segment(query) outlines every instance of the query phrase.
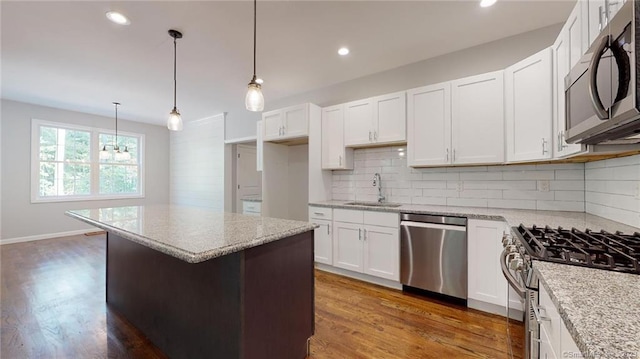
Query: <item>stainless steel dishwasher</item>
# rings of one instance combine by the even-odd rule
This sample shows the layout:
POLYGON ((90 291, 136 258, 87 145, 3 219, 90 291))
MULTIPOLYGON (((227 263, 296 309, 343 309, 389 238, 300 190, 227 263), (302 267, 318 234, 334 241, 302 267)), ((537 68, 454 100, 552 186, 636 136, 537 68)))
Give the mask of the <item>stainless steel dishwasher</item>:
POLYGON ((467 300, 467 247, 466 218, 415 214, 401 214, 401 265, 400 278, 403 285, 421 289, 467 300))

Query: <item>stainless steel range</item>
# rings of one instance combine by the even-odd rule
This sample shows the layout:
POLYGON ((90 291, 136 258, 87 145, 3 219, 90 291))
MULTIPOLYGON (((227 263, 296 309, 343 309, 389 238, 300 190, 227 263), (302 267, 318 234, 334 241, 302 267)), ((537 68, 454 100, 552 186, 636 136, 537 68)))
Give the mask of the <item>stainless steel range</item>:
POLYGON ((512 288, 517 292, 524 302, 525 314, 525 351, 524 358, 529 359, 537 359, 539 351, 539 327, 541 319, 538 308, 538 280, 534 273, 532 266, 532 260, 538 260, 636 274, 640 274, 640 233, 626 234, 619 232, 611 233, 603 230, 599 231, 556 228, 532 226, 526 227, 522 225, 512 228, 516 236, 505 234, 503 238, 504 249, 501 255, 501 262, 502 272, 512 288))

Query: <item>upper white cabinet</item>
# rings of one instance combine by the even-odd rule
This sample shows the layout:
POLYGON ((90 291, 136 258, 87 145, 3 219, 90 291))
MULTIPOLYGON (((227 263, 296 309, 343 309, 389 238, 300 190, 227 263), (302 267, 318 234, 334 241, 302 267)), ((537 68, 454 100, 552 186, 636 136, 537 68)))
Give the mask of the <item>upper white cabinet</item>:
POLYGON ((564 82, 565 76, 570 72, 569 55, 569 33, 565 26, 552 46, 553 64, 553 154, 554 158, 566 157, 582 151, 584 146, 577 144, 567 144, 565 140, 566 123, 565 120, 565 86, 564 82))
POLYGON ((346 146, 361 146, 385 144, 402 143, 406 141, 406 95, 404 91, 396 93, 350 102, 345 104, 344 127, 344 141, 346 146))
POLYGON ((451 164, 451 84, 447 82, 414 89, 407 91, 407 150, 409 166, 433 166, 451 164))
POLYGON ((322 169, 353 169, 353 149, 349 148, 345 148, 344 139, 344 105, 327 107, 322 109, 322 123, 321 127, 322 137, 322 169))
POLYGON ((505 69, 505 109, 507 162, 515 162, 552 159, 552 128, 553 114, 552 110, 553 104, 552 81, 552 48, 548 48, 505 69))
POLYGON ((580 2, 588 3, 588 28, 589 44, 592 44, 601 31, 609 22, 626 1, 624 0, 611 0, 607 1, 603 0, 584 0, 580 2))
POLYGON ((309 120, 309 104, 303 104, 267 112, 262 114, 263 124, 263 141, 278 141, 294 139, 308 136, 309 120))
POLYGON ((500 163, 504 162, 504 100, 503 91, 504 87, 503 70, 452 81, 452 150, 451 156, 453 164, 481 164, 500 163))
POLYGON ((567 47, 570 68, 576 65, 589 46, 589 5, 587 1, 577 1, 577 2, 562 30, 567 32, 567 47))

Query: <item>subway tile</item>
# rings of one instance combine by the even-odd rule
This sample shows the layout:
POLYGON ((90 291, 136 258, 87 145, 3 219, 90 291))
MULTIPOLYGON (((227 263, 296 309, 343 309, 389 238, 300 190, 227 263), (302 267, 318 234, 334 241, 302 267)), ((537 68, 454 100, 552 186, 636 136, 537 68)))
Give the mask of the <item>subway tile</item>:
POLYGON ((422 174, 422 179, 428 181, 440 181, 455 180, 459 180, 459 173, 426 173, 422 174))
POLYGON ((584 201, 585 195, 584 191, 555 191, 555 200, 558 201, 584 201))
POLYGON ((624 210, 587 202, 586 205, 586 212, 612 220, 629 225, 637 227, 640 227, 640 213, 632 211, 628 211, 624 210))
POLYGON ((575 169, 573 170, 555 170, 555 179, 558 180, 580 180, 584 179, 585 174, 584 170, 575 169))
POLYGON ((606 166, 606 160, 599 160, 601 161, 597 161, 589 162, 585 163, 585 170, 590 169, 601 168, 606 166))
POLYGON ((417 171, 424 174, 429 173, 443 173, 447 172, 445 167, 439 167, 435 168, 416 168, 417 171))
POLYGON ((496 181, 494 182, 487 182, 487 188, 490 189, 523 190, 537 190, 537 185, 536 181, 496 181))
POLYGON ((417 196, 422 196, 422 189, 405 189, 393 188, 391 192, 392 196, 412 196, 410 197, 417 196))
POLYGON ((632 156, 629 156, 609 159, 605 161, 605 166, 608 167, 628 166, 631 165, 640 165, 640 155, 636 155, 632 156))
POLYGON ((458 198, 447 198, 447 205, 450 206, 474 207, 487 207, 488 201, 487 199, 478 199, 458 198))
POLYGON ((640 165, 633 165, 631 166, 627 166, 613 167, 613 178, 616 180, 640 180, 640 165))
POLYGON ((437 189, 442 189, 447 188, 447 183, 449 182, 441 181, 413 181, 412 183, 412 187, 415 188, 437 189))
POLYGON ((394 203, 411 204, 412 202, 412 198, 414 197, 408 196, 399 196, 391 195, 386 198, 386 201, 394 203))
POLYGON ((555 177, 554 171, 531 171, 509 171, 503 173, 503 179, 506 180, 553 180, 555 177))
POLYGON ((536 210, 536 200, 512 199, 488 199, 488 207, 495 208, 506 208, 521 209, 525 209, 536 210))
POLYGON ((536 201, 536 210, 545 210, 566 211, 573 211, 584 212, 585 205, 583 201, 536 201))
POLYGON ((615 169, 611 168, 601 167, 602 168, 597 168, 589 169, 585 170, 585 179, 588 180, 608 180, 613 179, 613 170, 615 169))
POLYGON ((495 199, 499 199, 503 198, 502 195, 502 190, 480 190, 468 189, 465 187, 463 191, 458 193, 460 198, 478 198, 495 199))
POLYGON ((536 165, 536 170, 579 170, 584 171, 585 167, 585 163, 562 163, 558 164, 542 164, 536 165))
POLYGON ((580 191, 584 190, 584 181, 572 180, 553 180, 555 181, 550 181, 550 189, 551 191, 560 190, 573 190, 580 191))
POLYGON ((460 173, 460 180, 473 180, 477 181, 484 180, 501 180, 503 179, 502 172, 463 172, 465 173, 460 173))
POLYGON ((457 173, 470 172, 487 172, 489 167, 485 166, 473 166, 471 167, 447 167, 447 172, 453 172, 451 173, 459 172, 457 173))
POLYGON ((427 205, 446 205, 447 203, 447 199, 443 197, 416 197, 412 198, 412 204, 427 205))
POLYGON ((423 189, 423 193, 422 196, 425 197, 458 197, 458 193, 456 190, 446 189, 423 189))
POLYGON ((554 192, 550 191, 551 192, 540 192, 536 190, 503 190, 503 198, 513 200, 554 200, 554 192))
POLYGON ((634 197, 615 194, 608 194, 593 192, 585 192, 585 201, 599 204, 614 208, 637 212, 640 212, 640 201, 634 197))
POLYGON ((387 186, 390 188, 412 188, 412 184, 415 183, 419 183, 405 180, 391 180, 386 183, 385 186, 387 186))
POLYGON ((505 166, 501 166, 502 170, 502 172, 512 172, 517 171, 515 172, 530 171, 536 171, 538 166, 534 165, 507 165, 505 166))

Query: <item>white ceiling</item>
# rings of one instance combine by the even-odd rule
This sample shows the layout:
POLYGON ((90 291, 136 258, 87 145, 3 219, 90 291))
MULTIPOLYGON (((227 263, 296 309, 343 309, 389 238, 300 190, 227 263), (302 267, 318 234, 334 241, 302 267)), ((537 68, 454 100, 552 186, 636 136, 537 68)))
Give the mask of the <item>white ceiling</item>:
MULTIPOLYGON (((172 74, 173 46, 167 30, 173 28, 183 32, 185 38, 178 40, 178 108, 186 121, 225 112, 243 112, 246 86, 252 75, 252 1, 136 1, 114 2, 90 1, 1 1, 1 34, 2 98, 108 116, 113 116, 112 100, 123 102, 119 112, 126 119, 163 125, 172 106, 172 74), (105 13, 110 10, 119 10, 131 19, 131 25, 121 27, 106 20, 105 13)), ((477 1, 262 1, 258 2, 258 77, 264 78, 263 92, 267 101, 319 88, 564 21, 576 1, 500 1, 491 8, 480 8, 477 1), (351 49, 351 54, 340 58, 335 51, 344 44, 351 49)))

